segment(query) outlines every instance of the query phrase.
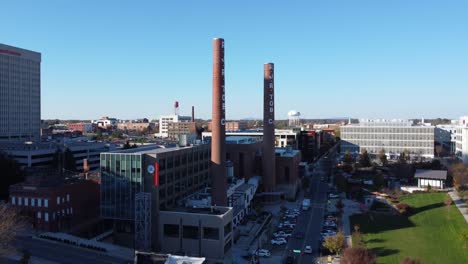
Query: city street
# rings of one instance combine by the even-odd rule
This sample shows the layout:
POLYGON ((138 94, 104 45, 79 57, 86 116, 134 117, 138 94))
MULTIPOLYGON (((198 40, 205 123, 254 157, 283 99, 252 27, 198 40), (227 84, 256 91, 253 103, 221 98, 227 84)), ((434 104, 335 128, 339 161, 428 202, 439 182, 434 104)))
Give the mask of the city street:
MULTIPOLYGON (((310 177, 310 184, 309 193, 304 196, 311 199, 311 208, 306 211, 302 211, 301 215, 299 216, 295 232, 304 232, 304 239, 297 239, 293 237, 289 240, 285 254, 285 256, 293 255, 297 261, 294 263, 315 263, 315 259, 319 256, 320 234, 324 217, 327 200, 328 183, 325 181, 321 181, 321 177, 325 176, 326 179, 333 163, 329 160, 334 160, 335 154, 330 154, 328 158, 323 157, 317 162, 314 172, 310 177), (306 245, 310 245, 312 248, 312 254, 304 254, 304 249, 306 245), (300 253, 294 253, 293 250, 300 250, 300 253)), ((334 149, 329 152, 333 153, 334 149)))
MULTIPOLYGON (((95 263, 109 264, 122 263, 126 263, 130 262, 122 259, 106 255, 105 253, 100 253, 93 251, 76 247, 65 245, 58 243, 34 239, 30 237, 23 237, 18 237, 16 244, 17 249, 23 248, 28 250, 32 256, 35 256, 45 260, 59 263, 68 264, 95 263)), ((7 263, 17 263, 12 260, 7 263)))

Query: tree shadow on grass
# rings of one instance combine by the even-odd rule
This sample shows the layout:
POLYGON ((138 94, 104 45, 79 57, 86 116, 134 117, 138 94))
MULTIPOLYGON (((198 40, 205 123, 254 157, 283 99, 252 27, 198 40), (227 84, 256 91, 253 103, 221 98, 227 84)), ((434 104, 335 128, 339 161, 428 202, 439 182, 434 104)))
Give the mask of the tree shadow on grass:
POLYGON ((389 256, 390 255, 397 254, 401 251, 397 249, 389 249, 382 247, 373 247, 375 248, 371 248, 370 251, 377 255, 379 257, 389 256))
POLYGON ((407 228, 416 226, 405 216, 400 215, 382 214, 377 214, 373 213, 369 215, 368 214, 362 215, 355 215, 351 216, 351 221, 352 225, 357 224, 359 225, 363 234, 370 233, 379 233, 385 231, 407 228))
POLYGON ((416 214, 424 211, 433 209, 445 206, 443 202, 438 203, 430 204, 428 205, 412 209, 412 214, 416 214))
POLYGON ((381 243, 387 241, 383 239, 369 239, 371 240, 367 240, 366 243, 381 243))

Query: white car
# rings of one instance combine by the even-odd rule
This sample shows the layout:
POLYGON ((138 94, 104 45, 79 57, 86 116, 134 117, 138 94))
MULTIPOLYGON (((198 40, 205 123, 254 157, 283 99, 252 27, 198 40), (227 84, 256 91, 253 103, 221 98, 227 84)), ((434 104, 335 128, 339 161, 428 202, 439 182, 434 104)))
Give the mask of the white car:
POLYGON ((254 250, 254 255, 261 257, 270 257, 271 255, 270 251, 266 249, 259 249, 255 251, 254 250))
POLYGON ((312 249, 310 245, 307 245, 304 250, 304 253, 308 254, 312 254, 312 249))
POLYGON ((338 198, 341 197, 337 194, 331 194, 333 193, 329 194, 329 198, 338 198))
POLYGON ((271 242, 272 245, 280 245, 287 244, 287 242, 285 238, 274 238, 276 239, 272 239, 271 242))
POLYGON ((291 237, 292 235, 291 233, 287 233, 283 231, 279 231, 279 232, 273 234, 273 236, 278 237, 291 237))

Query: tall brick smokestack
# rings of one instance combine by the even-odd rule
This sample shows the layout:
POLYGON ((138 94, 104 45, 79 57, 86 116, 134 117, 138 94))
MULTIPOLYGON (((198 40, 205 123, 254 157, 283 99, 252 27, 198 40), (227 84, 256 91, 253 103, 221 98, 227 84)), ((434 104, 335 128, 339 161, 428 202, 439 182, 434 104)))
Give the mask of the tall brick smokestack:
POLYGON ((262 162, 263 182, 266 191, 273 191, 276 183, 275 166, 275 134, 274 119, 275 121, 274 112, 274 63, 265 63, 264 66, 264 105, 263 128, 263 146, 262 144, 263 152, 262 162))
POLYGON ((213 72, 212 125, 211 159, 212 177, 212 203, 221 206, 227 206, 227 182, 225 162, 226 155, 225 146, 225 87, 224 64, 224 39, 220 38, 215 38, 213 41, 213 72))
POLYGON ((194 113, 195 109, 194 111, 194 106, 192 106, 192 117, 191 122, 195 122, 195 111, 194 113))

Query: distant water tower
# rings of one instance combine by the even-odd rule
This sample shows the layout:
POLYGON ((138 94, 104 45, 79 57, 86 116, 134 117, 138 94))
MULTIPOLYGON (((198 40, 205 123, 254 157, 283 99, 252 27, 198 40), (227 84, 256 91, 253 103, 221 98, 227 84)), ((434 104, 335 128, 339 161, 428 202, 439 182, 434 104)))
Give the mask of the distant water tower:
POLYGON ((300 112, 294 111, 296 110, 292 110, 288 112, 289 127, 295 127, 300 126, 300 112))

